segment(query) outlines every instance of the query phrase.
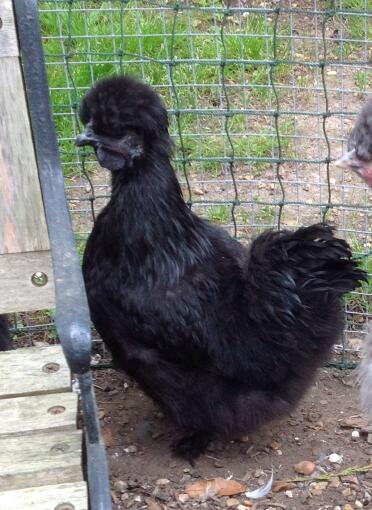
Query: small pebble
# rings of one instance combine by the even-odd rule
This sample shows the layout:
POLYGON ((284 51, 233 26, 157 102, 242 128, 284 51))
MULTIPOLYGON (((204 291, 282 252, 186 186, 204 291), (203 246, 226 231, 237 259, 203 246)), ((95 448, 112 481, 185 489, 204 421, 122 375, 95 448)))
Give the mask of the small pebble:
POLYGON ((271 442, 270 447, 275 450, 279 450, 281 447, 281 443, 277 441, 275 441, 275 440, 271 442))
POLYGON ((356 441, 360 438, 360 434, 358 430, 354 430, 353 432, 352 430, 351 437, 352 441, 356 441))
POLYGON ((363 501, 365 504, 366 505, 371 501, 372 497, 369 492, 365 491, 364 494, 363 501))
POLYGON ((356 508, 358 508, 362 509, 364 507, 363 503, 358 500, 356 500, 355 503, 356 508))
POLYGON ((248 441, 250 440, 248 435, 243 435, 245 436, 242 436, 239 438, 239 442, 244 443, 250 442, 248 441))
POLYGON ((343 506, 343 510, 354 510, 353 508, 350 504, 346 504, 343 506))
POLYGON ((128 446, 130 447, 124 448, 124 452, 127 453, 136 453, 137 451, 137 446, 133 445, 128 446))
POLYGON ((346 483, 350 483, 357 486, 359 485, 359 481, 357 477, 358 476, 352 475, 348 475, 350 476, 342 476, 341 478, 342 482, 346 483))
POLYGON ((122 480, 116 480, 114 483, 114 489, 120 491, 120 492, 124 492, 128 487, 128 483, 122 480))
POLYGON ((341 483, 338 477, 334 477, 336 478, 332 478, 329 483, 329 487, 332 488, 337 488, 339 487, 341 483))
POLYGON ((240 504, 238 503, 240 503, 238 499, 234 498, 228 498, 226 502, 226 506, 229 507, 234 507, 238 505, 240 504))
POLYGON ((294 469, 297 473, 302 474, 307 476, 312 474, 313 473, 315 469, 315 465, 313 462, 309 461, 302 461, 294 465, 294 469))
POLYGON ((286 492, 285 490, 285 495, 289 498, 293 498, 293 491, 289 490, 287 490, 286 492))
POLYGON ((156 480, 156 485, 160 486, 164 486, 170 483, 170 480, 165 478, 160 479, 156 480))
POLYGON ((247 506, 243 505, 244 504, 240 504, 237 506, 237 510, 247 510, 247 506))
POLYGON ((343 456, 336 453, 333 453, 329 455, 328 459, 330 463, 335 464, 341 464, 343 459, 343 456))
POLYGON ((350 487, 348 487, 343 490, 342 491, 342 495, 346 498, 350 496, 351 496, 351 491, 350 487))
POLYGON ((189 499, 189 495, 185 493, 183 493, 178 495, 178 501, 182 503, 184 503, 188 501, 189 499))

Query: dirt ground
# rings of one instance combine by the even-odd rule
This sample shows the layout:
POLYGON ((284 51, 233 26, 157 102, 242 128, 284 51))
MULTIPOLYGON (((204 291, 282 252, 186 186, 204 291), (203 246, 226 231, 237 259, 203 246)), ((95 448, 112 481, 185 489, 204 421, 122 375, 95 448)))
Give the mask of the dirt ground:
POLYGON ((229 442, 215 441, 193 467, 181 459, 173 457, 169 445, 182 433, 163 417, 157 408, 127 376, 111 369, 94 371, 96 390, 104 436, 108 451, 111 472, 112 492, 115 510, 130 508, 135 509, 163 510, 173 508, 187 510, 197 508, 216 509, 225 508, 275 510, 273 509, 296 510, 304 508, 314 509, 349 510, 360 508, 372 508, 372 471, 351 473, 349 468, 372 464, 372 445, 368 441, 368 423, 360 411, 354 371, 343 371, 331 368, 324 368, 319 371, 318 378, 295 412, 287 418, 266 427, 257 434, 229 442), (275 482, 301 477, 294 469, 294 465, 304 460, 314 462, 315 470, 310 481, 284 484, 280 492, 271 491, 264 499, 252 500, 243 494, 221 497, 215 496, 204 501, 190 498, 187 494, 187 486, 197 481, 221 477, 242 482, 249 492, 267 483, 272 471, 275 482), (339 463, 331 463, 328 457, 336 453, 339 463), (359 438, 352 438, 352 431, 358 431, 359 438), (326 474, 327 480, 315 479, 326 474))

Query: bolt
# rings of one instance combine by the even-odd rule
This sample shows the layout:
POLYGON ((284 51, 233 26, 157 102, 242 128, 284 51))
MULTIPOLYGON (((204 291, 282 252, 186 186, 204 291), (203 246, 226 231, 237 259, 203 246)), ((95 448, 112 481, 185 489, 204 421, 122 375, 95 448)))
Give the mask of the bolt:
POLYGON ((34 285, 38 287, 40 287, 44 286, 48 282, 48 278, 46 274, 42 272, 38 271, 39 272, 36 272, 32 275, 31 280, 34 285))
POLYGON ((46 373, 51 373, 59 371, 60 367, 61 366, 57 363, 51 362, 46 364, 42 367, 42 371, 46 373))
POLYGON ((56 405, 58 406, 54 406, 48 409, 48 413, 55 415, 58 414, 62 414, 67 409, 63 406, 60 406, 56 405))
POLYGON ((54 510, 75 510, 75 506, 72 504, 68 502, 63 502, 65 503, 58 504, 55 508, 54 510))
POLYGON ((55 455, 66 453, 69 451, 70 447, 68 443, 58 443, 52 447, 50 451, 53 454, 57 454, 55 455))

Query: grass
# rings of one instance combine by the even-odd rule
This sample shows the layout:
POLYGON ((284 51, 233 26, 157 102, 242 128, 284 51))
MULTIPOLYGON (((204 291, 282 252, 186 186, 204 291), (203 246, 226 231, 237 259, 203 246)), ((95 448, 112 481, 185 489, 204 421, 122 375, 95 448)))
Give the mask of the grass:
POLYGON ((208 219, 213 223, 222 224, 226 224, 230 223, 231 219, 231 206, 223 205, 217 205, 219 206, 214 206, 208 209, 207 214, 208 219))
MULTIPOLYGON (((259 176, 270 165, 259 160, 278 154, 278 140, 274 129, 265 116, 246 115, 239 110, 275 108, 275 100, 269 78, 269 66, 263 62, 273 59, 273 21, 261 14, 241 16, 238 23, 236 15, 229 17, 224 28, 224 41, 220 40, 223 15, 201 10, 179 10, 176 18, 172 9, 142 9, 143 2, 99 2, 95 0, 79 0, 52 2, 41 0, 39 4, 50 88, 65 175, 74 179, 78 173, 77 154, 72 141, 79 129, 76 112, 81 97, 94 81, 102 77, 119 73, 129 73, 142 78, 158 89, 170 109, 188 109, 191 113, 182 113, 179 118, 185 152, 182 154, 176 118, 171 116, 171 130, 177 142, 177 156, 188 158, 187 168, 197 172, 202 170, 216 177, 226 170, 226 164, 217 159, 234 155, 240 158, 257 158, 253 165, 255 176, 259 176), (226 130, 224 113, 227 103, 222 82, 226 85, 229 107, 237 112, 227 119, 227 126, 233 148, 233 152, 226 130), (223 57, 239 61, 221 66, 223 57), (203 115, 191 110, 203 110, 203 115), (168 65, 173 55, 173 66, 168 65)), ((330 44, 329 58, 344 58, 364 48, 364 41, 372 38, 372 28, 363 16, 355 16, 346 11, 365 10, 365 0, 333 0, 329 5, 347 12, 341 17, 335 14, 334 20, 345 27, 344 36, 360 42, 330 44)), ((290 39, 285 37, 291 34, 288 18, 282 15, 278 28, 280 38, 277 45, 277 59, 291 58, 290 39)), ((280 141, 284 155, 290 156, 292 152, 293 123, 281 117, 279 121, 280 141)), ((221 205, 208 208, 207 217, 212 221, 219 224, 231 224, 231 205, 221 205)), ((367 295, 354 294, 347 297, 348 309, 372 312, 372 305, 367 295)), ((293 69, 288 65, 276 65, 272 71, 275 84, 291 84, 293 69)), ((265 225, 274 223, 275 213, 273 206, 263 206, 254 209, 256 223, 265 225)), ((359 69, 355 72, 355 84, 360 92, 365 92, 370 84, 367 72, 359 69)), ((247 210, 237 208, 236 215, 241 224, 251 224, 247 210)), ((298 79, 298 85, 312 86, 311 72, 303 72, 298 79)), ((286 110, 293 98, 278 90, 281 106, 286 110)), ((77 244, 80 257, 84 251, 85 240, 78 238, 77 244)), ((365 294, 372 292, 372 283, 365 283, 361 291, 365 294)), ((199 0, 198 7, 211 7, 211 0, 199 0)), ((356 252, 364 250, 355 240, 353 247, 356 252)), ((363 260, 372 273, 372 259, 363 260)), ((372 10, 372 0, 368 0, 367 4, 372 10)))
POLYGON ((344 37, 348 39, 353 39, 356 41, 343 43, 342 45, 338 45, 338 50, 341 57, 341 51, 343 56, 344 57, 350 57, 360 49, 361 43, 369 41, 372 39, 372 25, 369 17, 358 14, 353 14, 353 11, 365 11, 367 6, 367 12, 372 12, 372 0, 330 0, 329 3, 330 7, 342 10, 344 13, 342 16, 337 14, 336 18, 344 27, 344 37), (350 14, 346 12, 350 10, 350 14))
POLYGON ((372 74, 370 71, 369 73, 365 70, 358 70, 355 74, 355 83, 358 89, 361 94, 366 93, 368 89, 372 86, 372 74))
MULTIPOLYGON (((107 2, 98 3, 93 1, 73 1, 69 12, 68 2, 60 1, 55 11, 50 12, 54 4, 41 2, 41 21, 51 94, 64 169, 67 176, 76 174, 76 165, 68 163, 76 161, 76 153, 72 141, 79 129, 76 112, 80 98, 93 81, 105 76, 123 72, 145 78, 148 83, 157 87, 169 108, 218 110, 226 107, 223 91, 221 84, 223 78, 228 89, 230 107, 238 110, 259 103, 260 107, 270 99, 272 92, 269 83, 268 65, 264 64, 235 63, 226 65, 222 71, 220 63, 222 57, 252 61, 265 61, 273 57, 273 24, 260 14, 252 14, 242 18, 241 26, 229 20, 224 29, 224 40, 220 39, 223 15, 200 11, 181 11, 175 19, 172 9, 163 11, 134 9, 136 2, 131 2, 121 11, 112 9, 114 4, 107 2), (167 63, 173 54, 175 64, 171 68, 167 63), (48 12, 42 12, 43 4, 48 6, 48 12), (175 89, 171 87, 171 71, 174 85, 175 89), (241 83, 248 84, 244 90, 241 83), (192 62, 181 62, 191 58, 192 62)), ((225 155, 226 134, 220 123, 225 121, 223 117, 207 115, 202 118, 194 113, 185 113, 180 116, 181 129, 184 134, 187 155, 192 158, 211 158, 225 155), (204 130, 209 128, 214 134, 213 138, 203 137, 204 130)), ((250 141, 249 137, 235 137, 234 148, 237 156, 246 156, 250 150, 259 157, 265 157, 272 149, 272 134, 264 132, 250 141)), ((274 74, 275 80, 284 82, 290 74, 288 66, 276 66, 274 74)), ((289 39, 279 39, 277 51, 279 57, 289 56, 289 39)), ((237 115, 231 119, 231 124, 242 133, 246 131, 244 115, 237 115)), ((202 166, 208 171, 218 172, 218 164, 206 161, 202 166)), ((289 27, 283 23, 280 28, 280 34, 289 34, 289 27)), ((173 132, 177 131, 174 121, 172 125, 173 132)))
MULTIPOLYGON (((372 278, 370 276, 368 281, 363 283, 359 289, 357 289, 357 294, 348 294, 345 299, 345 302, 347 310, 357 313, 368 314, 372 314, 372 278)), ((355 257, 360 258, 360 267, 366 271, 370 275, 372 275, 372 254, 370 253, 365 256, 368 252, 365 246, 358 240, 356 236, 353 236, 349 241, 355 257)))

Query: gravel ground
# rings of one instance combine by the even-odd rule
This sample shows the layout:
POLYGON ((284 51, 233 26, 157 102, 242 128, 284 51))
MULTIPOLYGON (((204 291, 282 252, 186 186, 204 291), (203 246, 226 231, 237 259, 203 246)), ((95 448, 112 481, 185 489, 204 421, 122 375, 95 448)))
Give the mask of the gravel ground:
POLYGON ((170 448, 170 443, 182 433, 164 418, 156 407, 126 375, 112 370, 96 370, 94 374, 102 425, 110 463, 114 510, 129 509, 163 510, 173 508, 188 510, 199 508, 215 509, 226 508, 271 510, 275 509, 296 510, 304 508, 315 509, 348 510, 360 508, 372 508, 372 471, 350 469, 369 465, 372 461, 372 445, 368 441, 368 422, 360 411, 354 372, 325 368, 319 371, 318 378, 296 411, 287 418, 266 427, 257 434, 229 442, 215 441, 193 467, 181 459, 173 457, 170 448), (231 479, 242 483, 244 492, 227 496, 212 495, 208 498, 193 498, 187 495, 189 484, 215 478, 231 479), (245 491, 251 491, 265 484, 273 471, 274 489, 264 498, 256 501, 245 496, 245 491), (302 476, 294 466, 303 461, 310 461, 306 466, 312 472, 310 480, 293 482, 286 481, 302 476))

